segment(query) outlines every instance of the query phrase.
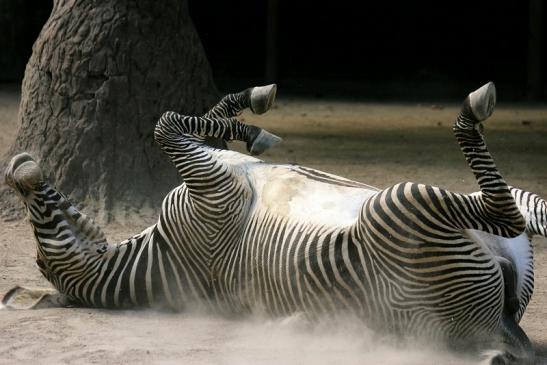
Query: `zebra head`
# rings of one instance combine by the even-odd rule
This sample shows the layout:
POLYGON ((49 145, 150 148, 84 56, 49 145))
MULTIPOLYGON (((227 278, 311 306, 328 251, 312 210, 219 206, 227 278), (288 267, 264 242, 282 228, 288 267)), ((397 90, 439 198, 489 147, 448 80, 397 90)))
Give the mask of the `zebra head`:
POLYGON ((33 191, 43 183, 43 177, 41 169, 35 161, 27 152, 16 155, 12 158, 5 172, 5 181, 7 185, 11 187, 22 197, 26 204, 33 191))
POLYGON ((55 215, 59 213, 59 206, 62 207, 66 198, 58 193, 45 182, 41 168, 31 155, 25 152, 13 157, 10 162, 5 172, 5 180, 6 184, 14 189, 21 198, 28 212, 31 223, 36 224, 43 224, 47 221, 52 221, 55 215))

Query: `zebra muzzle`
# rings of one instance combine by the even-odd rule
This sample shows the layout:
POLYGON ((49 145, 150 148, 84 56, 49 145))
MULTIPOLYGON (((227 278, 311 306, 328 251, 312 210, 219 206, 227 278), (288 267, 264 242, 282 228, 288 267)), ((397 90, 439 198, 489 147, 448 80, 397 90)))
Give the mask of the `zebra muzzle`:
POLYGON ((6 184, 14 188, 20 187, 28 189, 31 189, 38 185, 43 179, 42 171, 38 165, 28 153, 24 153, 16 155, 12 158, 6 172, 5 178, 6 184))

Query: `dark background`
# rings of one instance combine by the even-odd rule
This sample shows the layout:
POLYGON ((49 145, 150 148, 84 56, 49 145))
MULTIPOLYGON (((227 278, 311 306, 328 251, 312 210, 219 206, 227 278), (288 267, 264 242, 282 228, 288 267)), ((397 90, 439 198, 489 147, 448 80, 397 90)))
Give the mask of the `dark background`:
MULTIPOLYGON (((189 0, 190 12, 212 67, 219 90, 227 91, 268 81, 277 81, 285 95, 294 94, 315 97, 337 97, 353 99, 383 99, 428 100, 459 98, 470 90, 490 80, 494 80, 505 99, 545 101, 547 70, 544 66, 541 75, 534 78, 539 86, 530 88, 528 72, 530 29, 529 1, 408 1, 402 2, 282 0, 189 0), (278 15, 274 22, 277 31, 272 32, 276 39, 270 43, 274 53, 267 67, 268 11, 278 15)), ((52 7, 52 0, 0 0, 0 81, 20 81, 34 41, 52 7)), ((540 33, 542 40, 536 52, 545 61, 547 35, 543 23, 540 33)), ((545 19, 547 3, 539 13, 545 19)))

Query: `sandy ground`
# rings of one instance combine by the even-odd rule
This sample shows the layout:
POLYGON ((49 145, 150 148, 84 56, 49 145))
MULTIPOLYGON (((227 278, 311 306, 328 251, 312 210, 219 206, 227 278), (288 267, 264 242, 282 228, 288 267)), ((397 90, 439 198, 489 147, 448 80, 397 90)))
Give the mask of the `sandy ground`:
MULTIPOLYGON (((295 318, 274 320, 255 318, 244 320, 213 317, 202 314, 163 313, 152 311, 116 311, 85 309, 45 309, 32 311, 0 311, 0 364, 25 363, 196 364, 473 364, 476 360, 463 359, 423 345, 393 344, 388 340, 372 338, 370 333, 352 322, 320 325, 312 328, 295 318)), ((273 110, 264 116, 243 115, 244 119, 264 127, 284 138, 283 144, 265 154, 264 159, 273 162, 291 162, 309 166, 381 187, 405 180, 429 183, 462 192, 476 191, 477 187, 452 136, 450 126, 457 111, 457 105, 348 103, 330 101, 281 99, 273 110)), ((547 107, 529 107, 502 104, 486 127, 486 136, 499 168, 511 184, 547 196, 545 157, 547 150, 547 107)), ((0 221, 0 295, 16 284, 31 286, 48 286, 34 265, 34 244, 29 225, 24 221, 0 221)), ((539 363, 547 363, 547 239, 534 239, 536 269, 535 273, 536 285, 535 293, 521 325, 537 347, 539 363)), ((16 116, 18 97, 16 88, 0 88, 0 155, 4 154, 17 129, 16 116)), ((112 242, 124 239, 146 227, 146 222, 124 225, 116 224, 108 225, 105 229, 112 242)))

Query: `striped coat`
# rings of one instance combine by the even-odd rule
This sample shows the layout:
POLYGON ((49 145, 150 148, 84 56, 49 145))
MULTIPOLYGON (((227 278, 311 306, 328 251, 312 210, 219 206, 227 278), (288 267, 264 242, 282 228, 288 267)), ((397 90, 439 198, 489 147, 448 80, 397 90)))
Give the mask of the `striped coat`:
POLYGON ((529 239, 522 234, 527 223, 522 213, 534 210, 527 227, 530 234, 545 234, 545 200, 508 186, 498 172, 477 126, 492 113, 495 96, 493 84, 488 84, 468 96, 454 125, 455 135, 482 191, 467 196, 424 184, 402 183, 382 190, 305 167, 264 163, 256 158, 229 151, 213 149, 202 144, 204 136, 246 142, 250 154, 259 154, 280 140, 265 130, 239 122, 235 117, 246 106, 258 114, 269 109, 276 89, 266 86, 228 95, 204 117, 194 117, 168 112, 161 117, 155 129, 155 138, 185 181, 165 197, 157 223, 122 243, 109 244, 98 227, 54 188, 42 180, 38 166, 27 153, 15 157, 7 171, 6 181, 22 195, 38 242, 38 264, 42 273, 70 302, 87 306, 120 308, 165 305, 177 309, 198 306, 235 313, 257 310, 280 316, 303 311, 310 319, 350 312, 377 329, 456 342, 496 335, 518 339, 513 346, 518 356, 528 357, 531 348, 518 323, 533 291, 533 267, 529 239))

